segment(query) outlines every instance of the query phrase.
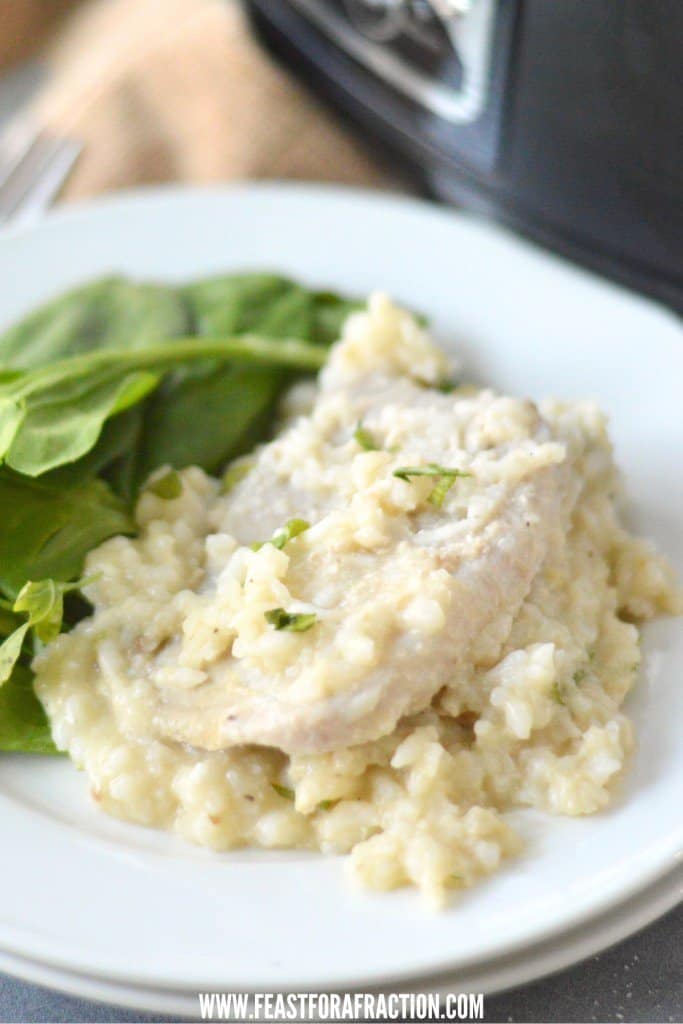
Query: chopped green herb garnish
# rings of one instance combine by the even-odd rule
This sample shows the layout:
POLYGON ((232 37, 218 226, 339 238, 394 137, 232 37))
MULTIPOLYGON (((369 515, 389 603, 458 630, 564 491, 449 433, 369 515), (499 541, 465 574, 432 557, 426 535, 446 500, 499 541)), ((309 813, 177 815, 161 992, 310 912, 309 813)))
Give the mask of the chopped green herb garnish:
POLYGON ((423 466, 407 467, 400 467, 392 472, 394 476, 407 481, 412 477, 426 476, 439 478, 438 482, 428 496, 428 501, 437 508, 441 508, 448 492, 457 478, 462 477, 471 477, 471 473, 461 470, 430 463, 423 466))
POLYGON ((340 801, 333 799, 327 799, 320 802, 317 807, 317 810, 325 811, 329 810, 336 805, 340 801))
POLYGON ((170 470, 149 484, 147 489, 158 497, 164 500, 174 500, 180 497, 183 489, 182 485, 182 481, 177 471, 170 470))
POLYGON ((587 675, 587 671, 584 669, 578 669, 573 675, 573 679, 574 683, 578 685, 585 679, 587 675))
POLYGON ((295 632, 304 632, 310 629, 317 621, 317 617, 316 613, 291 613, 282 608, 275 608, 264 613, 265 620, 277 630, 281 630, 295 632))
POLYGON ((280 797, 293 802, 295 799, 295 794, 293 790, 278 783, 271 783, 271 785, 274 790, 280 797))
POLYGON ((310 523, 303 519, 299 518, 293 518, 288 521, 285 526, 276 532, 270 542, 278 549, 281 550, 287 542, 293 539, 309 529, 310 523))
POLYGON ((375 441, 371 433, 363 426, 361 421, 359 421, 354 432, 353 437, 360 446, 362 448, 367 451, 374 451, 379 450, 379 447, 375 441))
POLYGON ((460 385, 460 382, 456 379, 446 378, 434 384, 434 388, 439 391, 445 394, 453 393, 460 385))
POLYGON ((430 477, 454 476, 453 477, 472 475, 461 470, 442 466, 434 463, 429 463, 422 466, 400 467, 393 471, 394 476, 407 481, 412 477, 419 477, 421 476, 430 477))
POLYGON ((441 508, 448 493, 455 481, 456 477, 448 475, 441 478, 429 494, 428 499, 429 503, 437 508, 441 508))
POLYGON ((253 463, 249 462, 241 462, 232 465, 227 469, 223 476, 221 490, 223 494, 227 494, 240 482, 247 476, 253 467, 253 463))
POLYGON ((552 695, 554 700, 559 704, 564 706, 566 703, 561 689, 559 683, 555 681, 552 688, 552 695))
POLYGON ((310 523, 305 520, 298 518, 293 518, 275 532, 269 541, 261 542, 256 542, 251 545, 253 551, 258 551, 266 544, 271 544, 279 550, 283 549, 286 543, 298 536, 310 528, 310 523))

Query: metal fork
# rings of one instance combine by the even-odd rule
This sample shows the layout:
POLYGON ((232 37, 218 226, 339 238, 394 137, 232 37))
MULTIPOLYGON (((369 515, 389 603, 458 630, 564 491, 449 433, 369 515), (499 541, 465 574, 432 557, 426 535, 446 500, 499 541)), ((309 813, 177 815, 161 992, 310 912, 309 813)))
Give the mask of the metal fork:
POLYGON ((82 144, 73 138, 61 137, 39 127, 34 122, 21 119, 9 127, 0 138, 0 227, 11 221, 34 219, 45 211, 56 196, 71 170, 82 149, 82 144))

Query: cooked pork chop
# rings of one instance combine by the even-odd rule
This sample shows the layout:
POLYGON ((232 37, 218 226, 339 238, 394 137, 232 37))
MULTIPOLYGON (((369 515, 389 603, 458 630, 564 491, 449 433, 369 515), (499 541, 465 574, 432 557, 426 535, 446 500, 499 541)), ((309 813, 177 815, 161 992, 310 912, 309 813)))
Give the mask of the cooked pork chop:
MULTIPOLYGON (((152 614, 133 637, 121 595, 94 618, 95 626, 126 629, 130 654, 125 664, 113 663, 106 643, 99 648, 99 667, 122 729, 135 732, 137 718, 131 714, 131 689, 149 710, 155 735, 210 750, 245 744, 271 745, 291 754, 333 750, 387 735, 402 716, 423 709, 450 680, 482 632, 512 618, 526 596, 557 529, 563 531, 576 495, 569 494, 565 445, 557 443, 532 404, 481 391, 443 393, 436 386, 446 367, 413 319, 378 296, 365 313, 352 318, 323 375, 310 411, 287 424, 277 439, 261 448, 230 493, 210 495, 197 574, 188 587, 176 588, 162 614, 152 614)), ((165 503, 149 492, 140 506, 149 536, 125 544, 148 544, 165 503)), ((158 580, 139 581, 152 594, 158 593, 158 580)), ((139 728, 145 733, 151 723, 142 715, 139 728)))
POLYGON ((143 631, 124 674, 108 673, 115 704, 128 705, 130 678, 145 679, 158 735, 212 750, 245 743, 271 745, 290 753, 322 751, 354 745, 389 733, 401 716, 423 709, 450 679, 484 629, 517 611, 573 501, 566 486, 564 446, 556 444, 533 405, 486 392, 442 392, 428 385, 444 368, 413 320, 378 298, 368 314, 355 317, 329 363, 310 413, 295 420, 257 454, 245 478, 211 505, 207 562, 195 586, 172 599, 178 615, 164 636, 143 631), (277 531, 296 518, 310 526, 287 541, 277 531), (416 365, 423 379, 406 376, 416 365), (412 475, 428 466, 435 475, 412 475))

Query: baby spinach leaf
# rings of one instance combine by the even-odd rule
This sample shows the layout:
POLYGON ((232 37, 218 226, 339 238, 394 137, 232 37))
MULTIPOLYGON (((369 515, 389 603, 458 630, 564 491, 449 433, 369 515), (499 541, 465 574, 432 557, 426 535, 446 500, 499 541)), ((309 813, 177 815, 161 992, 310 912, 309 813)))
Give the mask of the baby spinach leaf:
MULTIPOLYGON (((297 287, 286 278, 274 274, 248 273, 212 277, 191 283, 180 290, 192 320, 196 334, 220 336, 250 332, 260 326, 264 314, 297 287)), ((296 336, 296 331, 292 330, 289 336, 296 336)))
POLYGON ((124 374, 108 374, 75 398, 70 396, 62 400, 39 397, 30 404, 15 434, 6 459, 8 465, 18 472, 34 477, 58 466, 74 462, 94 448, 107 419, 140 402, 158 384, 159 376, 147 371, 124 374))
POLYGON ((4 599, 0 597, 0 636, 5 637, 10 635, 21 623, 21 618, 12 612, 12 602, 4 599))
POLYGON ((296 336, 327 346, 338 340, 344 322, 349 314, 364 307, 364 303, 340 295, 328 290, 310 291, 290 279, 276 274, 247 273, 213 277, 192 283, 181 290, 198 333, 222 335, 256 331, 265 333, 265 327, 275 328, 278 318, 289 336, 296 336), (271 318, 269 324, 264 324, 264 316, 271 318))
POLYGON ((284 277, 271 274, 240 274, 213 278, 188 285, 182 292, 194 321, 197 333, 220 335, 248 332, 299 337, 327 347, 339 339, 344 322, 350 313, 363 308, 364 304, 329 291, 311 291, 284 277))
POLYGON ((324 353, 314 346, 293 338, 278 340, 252 335, 239 335, 231 338, 184 338, 131 351, 124 349, 108 349, 69 358, 26 373, 19 378, 0 385, 0 457, 27 475, 35 476, 73 460, 88 450, 79 437, 86 436, 91 447, 108 418, 142 398, 156 382, 158 375, 194 360, 213 359, 303 371, 317 369, 324 363, 324 353), (68 394, 66 405, 59 400, 60 388, 68 394), (45 434, 51 439, 48 447, 42 442, 45 434), (71 426, 60 427, 64 417, 71 426), (80 429, 73 429, 74 418, 80 429), (28 430, 28 441, 21 433, 28 430))
POLYGON ((73 462, 41 475, 41 481, 56 486, 73 486, 101 473, 112 485, 116 493, 120 493, 129 501, 132 495, 129 489, 121 491, 113 482, 113 478, 118 478, 118 468, 122 462, 135 455, 140 433, 144 405, 140 404, 113 416, 105 423, 95 446, 85 455, 73 462))
POLYGON ((197 465, 209 472, 216 472, 228 461, 247 451, 264 436, 270 422, 273 405, 281 386, 279 372, 267 369, 226 366, 200 377, 190 378, 168 389, 164 387, 154 396, 148 405, 141 434, 135 477, 141 483, 158 465, 169 464, 179 467, 197 465))
POLYGON ((28 616, 28 625, 32 627, 38 639, 44 644, 48 643, 58 635, 62 627, 64 608, 64 596, 69 593, 81 589, 95 578, 91 577, 66 583, 50 579, 35 581, 28 581, 20 591, 14 603, 13 610, 18 613, 25 612, 28 616))
POLYGON ((60 584, 53 580, 49 579, 34 582, 29 580, 22 588, 18 595, 13 607, 15 612, 25 612, 28 616, 26 625, 34 627, 36 636, 45 644, 57 636, 61 628, 63 613, 63 590, 68 584, 60 584))
MULTIPOLYGON (((155 285, 138 285, 118 277, 95 281, 47 304, 0 337, 0 359, 6 363, 0 381, 0 450, 9 465, 26 475, 38 475, 77 461, 97 448, 107 419, 145 398, 156 386, 162 371, 167 371, 164 386, 136 425, 139 444, 130 449, 111 478, 127 497, 155 466, 168 462, 179 466, 194 463, 213 471, 264 436, 277 396, 290 377, 284 366, 300 369, 317 368, 323 360, 298 362, 279 356, 252 358, 252 354, 202 349, 198 338, 195 351, 168 338, 170 334, 192 328, 204 336, 258 332, 263 338, 294 338, 326 345, 337 337, 344 318, 357 304, 328 292, 312 292, 279 275, 244 274, 201 281, 175 292, 155 285), (175 356, 155 366, 152 359, 166 341, 175 356), (234 360, 267 363, 257 368, 234 365, 234 360), (14 366, 23 366, 35 372, 17 375, 14 366), (97 358, 113 348, 111 360, 97 358), (130 366, 120 357, 129 352, 130 366)), ((92 461, 102 469, 106 464, 100 455, 92 461)))
POLYGON ((9 679, 21 654, 23 645, 31 623, 27 621, 18 626, 10 636, 5 639, 0 646, 0 688, 9 679))
MULTIPOLYGON (((277 351, 278 330, 283 330, 292 322, 286 319, 279 327, 275 320, 264 318, 262 330, 272 348, 272 366, 245 366, 230 364, 214 368, 205 364, 202 373, 184 373, 182 377, 170 376, 149 402, 141 433, 135 477, 139 485, 156 466, 166 463, 177 466, 198 465, 209 472, 217 472, 229 461, 248 451, 268 436, 276 401, 287 381, 291 379, 290 369, 306 370, 322 365, 325 357, 312 346, 300 347, 306 358, 297 366, 285 359, 286 349, 292 347, 291 338, 282 337, 282 349, 277 351)), ((197 339, 198 352, 210 345, 209 340, 197 339)))
POLYGON ((23 586, 14 603, 13 608, 14 613, 26 613, 28 617, 0 646, 0 687, 8 680, 21 654, 28 630, 32 628, 35 636, 42 643, 50 643, 61 631, 64 612, 64 595, 81 588, 88 580, 81 580, 70 583, 61 583, 51 579, 36 581, 29 581, 23 586))
POLYGON ((43 708, 34 692, 32 682, 32 673, 25 666, 16 664, 10 678, 0 689, 0 750, 11 752, 18 752, 42 754, 54 754, 58 753, 51 736, 49 724, 43 708))
MULTIPOLYGON (((191 329, 190 315, 183 296, 177 289, 153 284, 132 282, 118 275, 92 281, 46 303, 0 336, 0 383, 16 378, 17 371, 5 369, 7 365, 36 368, 63 357, 107 347, 139 348, 145 344, 183 335, 191 329)), ((83 480, 114 463, 106 472, 116 490, 130 502, 133 496, 136 443, 140 433, 142 407, 119 419, 110 431, 107 423, 89 452, 70 466, 64 476, 65 483, 83 480)), ((16 421, 17 409, 4 410, 4 418, 16 421)), ((62 390, 61 399, 66 402, 67 394, 62 390)), ((0 425, 4 422, 0 409, 0 425)))
POLYGON ((190 329, 189 316, 183 297, 175 289, 153 284, 131 282, 118 275, 97 280, 71 290, 42 305, 0 336, 0 365, 5 369, 9 367, 31 369, 65 357, 102 348, 121 347, 136 349, 164 338, 182 336, 190 329))
MULTIPOLYGON (((195 464, 213 473, 267 436, 276 400, 292 377, 281 368, 249 368, 231 365, 218 367, 209 364, 172 376, 152 398, 146 414, 136 478, 141 483, 156 466, 167 463, 177 466, 195 464)), ((337 337, 341 323, 353 304, 331 293, 314 293, 283 277, 261 274, 244 274, 210 279, 186 286, 183 293, 197 333, 204 336, 224 336, 232 333, 253 332, 272 339, 294 337, 317 344, 327 344, 337 337)))
POLYGON ((74 578, 80 573, 85 557, 90 550, 110 536, 134 533, 134 522, 122 501, 115 496, 104 481, 95 479, 70 487, 56 487, 0 469, 0 521, 3 525, 0 531, 0 589, 13 601, 26 580, 49 578, 64 582, 74 578))
POLYGON ((330 291, 318 291, 311 294, 311 302, 312 308, 310 340, 321 345, 330 346, 340 338, 344 322, 350 314, 364 308, 364 303, 344 297, 330 291))

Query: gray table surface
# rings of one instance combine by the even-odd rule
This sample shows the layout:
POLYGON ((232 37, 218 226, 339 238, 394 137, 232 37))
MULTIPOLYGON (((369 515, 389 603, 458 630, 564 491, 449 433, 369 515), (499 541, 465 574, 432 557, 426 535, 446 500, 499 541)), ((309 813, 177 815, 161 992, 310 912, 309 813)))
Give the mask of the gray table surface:
MULTIPOLYGON (((683 905, 643 931, 603 953, 567 970, 526 986, 487 998, 485 1002, 486 1021, 515 1022, 671 1022, 683 1022, 683 905)), ((0 1022, 148 1022, 163 1018, 78 999, 0 975, 0 1022)))

